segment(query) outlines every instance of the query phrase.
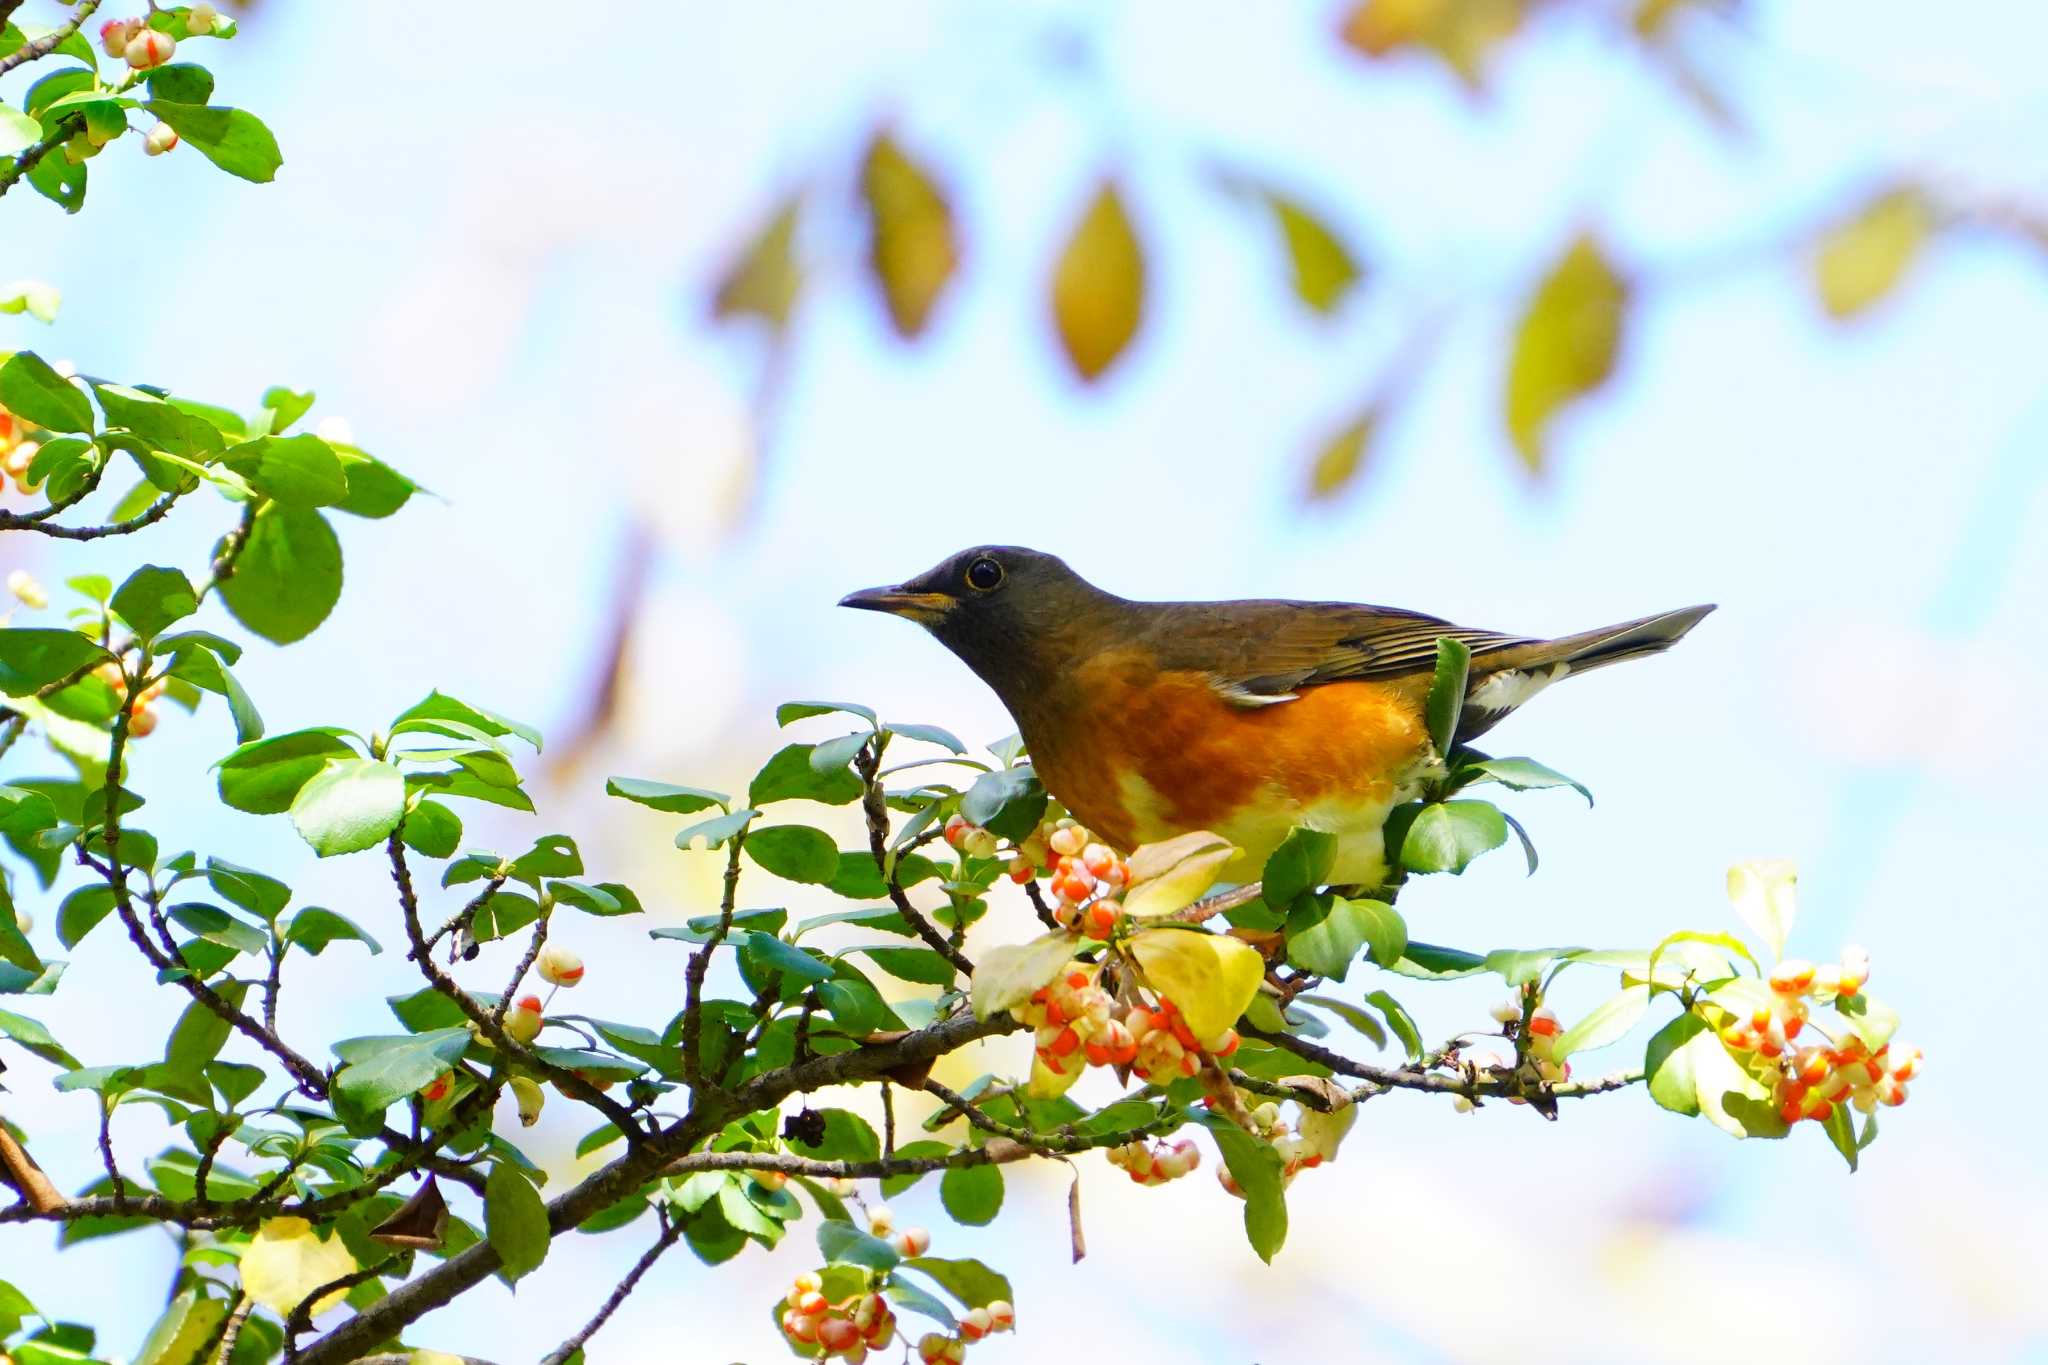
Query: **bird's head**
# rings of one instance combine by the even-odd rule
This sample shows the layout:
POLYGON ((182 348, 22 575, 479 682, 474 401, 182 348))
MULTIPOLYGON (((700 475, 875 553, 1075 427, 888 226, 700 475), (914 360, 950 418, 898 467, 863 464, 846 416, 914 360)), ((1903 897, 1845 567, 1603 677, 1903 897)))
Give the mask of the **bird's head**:
POLYGON ((929 570, 894 586, 866 589, 846 595, 839 605, 894 614, 920 623, 1013 705, 1017 692, 1042 682, 1047 671, 1065 663, 1074 641, 1093 636, 1092 627, 1123 603, 1085 581, 1057 557, 1021 547, 981 546, 956 553, 929 570))

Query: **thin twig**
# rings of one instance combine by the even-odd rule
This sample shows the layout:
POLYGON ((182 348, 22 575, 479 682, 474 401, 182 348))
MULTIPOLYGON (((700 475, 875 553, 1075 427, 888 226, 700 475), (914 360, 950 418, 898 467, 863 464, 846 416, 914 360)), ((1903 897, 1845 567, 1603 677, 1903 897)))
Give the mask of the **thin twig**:
POLYGON ((743 827, 731 836, 720 906, 719 921, 709 936, 692 954, 686 968, 686 1000, 681 1031, 682 1066, 686 1082, 695 1090, 705 1085, 701 1059, 702 993, 712 954, 729 934, 735 912, 738 883, 741 871, 740 857, 746 833, 743 827))
POLYGON ((683 1224, 669 1218, 666 1211, 661 1210, 662 1225, 659 1237, 641 1256, 584 1327, 543 1358, 541 1365, 561 1365, 583 1348, 590 1338, 599 1330, 637 1286, 639 1281, 654 1264, 682 1236, 683 1224))
POLYGON ((52 31, 40 38, 26 43, 19 49, 5 57, 0 57, 0 76, 20 65, 38 60, 47 55, 79 29, 99 6, 102 0, 80 0, 72 14, 52 31))
POLYGON ((239 1300, 225 1324, 217 1353, 212 1357, 219 1365, 226 1365, 232 1358, 242 1329, 254 1306, 253 1300, 244 1295, 239 1300))

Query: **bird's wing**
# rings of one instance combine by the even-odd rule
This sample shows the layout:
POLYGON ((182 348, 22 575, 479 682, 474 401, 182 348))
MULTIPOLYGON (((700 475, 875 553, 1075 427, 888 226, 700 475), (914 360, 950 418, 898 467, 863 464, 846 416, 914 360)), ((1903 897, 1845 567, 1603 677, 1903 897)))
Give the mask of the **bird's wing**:
POLYGON ((1302 688, 1342 680, 1386 679, 1426 674, 1433 668, 1438 638, 1451 637, 1468 645, 1476 658, 1539 643, 1529 638, 1461 627, 1425 614, 1375 606, 1317 602, 1249 601, 1179 606, 1157 618, 1156 637, 1150 642, 1165 666, 1206 671, 1223 696, 1241 705, 1269 704, 1285 699, 1302 688))

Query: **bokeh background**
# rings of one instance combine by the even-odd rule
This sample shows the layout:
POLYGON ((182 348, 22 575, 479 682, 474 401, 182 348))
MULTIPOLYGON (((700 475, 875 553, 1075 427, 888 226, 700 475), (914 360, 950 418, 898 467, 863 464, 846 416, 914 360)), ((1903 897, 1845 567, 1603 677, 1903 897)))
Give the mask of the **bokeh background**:
MULTIPOLYGON (((465 811, 470 845, 506 849, 561 828, 666 923, 713 906, 711 855, 675 852, 670 820, 601 797, 608 772, 733 788, 774 748, 773 703, 822 694, 992 740, 1012 727, 966 670, 905 624, 834 610, 836 598, 982 540, 1034 544, 1127 596, 1291 595, 1389 602, 1522 633, 1564 632, 1700 600, 1722 609, 1674 654, 1553 691, 1495 736, 1594 787, 1511 799, 1545 857, 1533 880, 1510 853, 1403 895, 1416 936, 1464 946, 1644 946, 1674 927, 1730 928, 1721 875, 1739 857, 1789 855, 1804 873, 1795 949, 1820 958, 1858 941, 1929 1065, 1853 1177, 1817 1131, 1741 1145, 1633 1094, 1569 1106, 1558 1124, 1500 1105, 1466 1118, 1414 1095, 1373 1101, 1337 1163, 1295 1183, 1286 1251, 1262 1267, 1209 1175, 1142 1191, 1095 1159, 1081 1163, 1090 1258, 1068 1264, 1064 1170, 1012 1168, 1009 1206, 987 1230, 946 1227, 930 1181, 897 1202, 949 1254, 981 1254, 1012 1274, 1023 1328, 973 1357, 1388 1362, 2048 1359, 2048 1203, 2034 1046, 2041 956, 2040 679, 2048 669, 2047 278, 2048 12, 2027 3, 1467 4, 990 3, 444 6, 263 2, 215 65, 223 98, 261 113, 287 155, 274 186, 228 181, 187 151, 147 163, 126 143, 95 164, 90 210, 73 220, 21 189, 5 203, 0 267, 65 289, 56 325, 0 318, 0 343, 250 409, 268 383, 310 386, 365 446, 437 492, 392 520, 343 527, 349 587, 335 616, 289 653, 256 643, 240 671, 274 730, 329 721, 368 730, 435 685, 547 729, 540 815, 465 811), (1587 232, 1628 284, 1611 379, 1553 423, 1533 472, 1502 420, 1513 339, 1540 279, 1587 232), (1081 382, 1057 345, 1047 292, 1062 241, 1105 175, 1116 181, 1146 263, 1138 336, 1095 383, 1081 382), (870 280, 857 166, 883 125, 944 198, 959 262, 914 343, 896 334, 870 280), (787 319, 714 318, 711 299, 749 242, 799 192, 787 319), (1361 272, 1325 313, 1303 305, 1270 210, 1246 183, 1313 210, 1361 272), (1830 241, 1893 288, 1844 318, 1824 306, 1814 262, 1830 241), (1901 185, 1925 194, 1927 235, 1830 236, 1901 185), (1355 469, 1328 441, 1370 411, 1355 469)), ((168 721, 137 758, 157 834, 275 872, 394 941, 388 880, 368 858, 318 865, 286 825, 193 801, 232 735, 212 708, 168 721)), ((596 1362, 781 1359, 766 1307, 814 1256, 802 1231, 713 1272, 675 1253, 592 1346, 596 1362)), ((578 1324, 640 1249, 640 1231, 563 1241, 515 1296, 494 1283, 420 1324, 412 1340, 505 1361, 533 1356, 578 1324)), ((155 1313, 177 1253, 154 1231, 54 1254, 48 1226, 0 1227, 0 1275, 129 1352, 155 1313)), ((35 1007, 87 1063, 129 1060, 176 1012, 105 931, 79 946, 63 990, 35 1007)), ((340 948, 295 970, 282 1023, 302 1043, 384 1029, 405 964, 340 948)), ((630 919, 574 926, 604 1013, 660 1022, 680 1000, 682 953, 630 919)), ((92 1108, 12 1052, 5 1106, 63 1187, 93 1178, 92 1108)), ((194 565, 233 515, 226 505, 107 547, 0 546, 46 579, 144 558, 194 565)), ((1392 983, 1434 1039, 1481 1022, 1493 988, 1392 983)), ((581 1127, 559 1102, 525 1144, 562 1177, 581 1127)), ((1607 986, 1591 973, 1559 992, 1567 1019, 1607 986)), ((116 1132, 149 1151, 151 1110, 134 1108, 116 1132)), ((1022 1065, 1013 1039, 958 1072, 1022 1065)), ((55 898, 27 897, 49 951, 55 898)))

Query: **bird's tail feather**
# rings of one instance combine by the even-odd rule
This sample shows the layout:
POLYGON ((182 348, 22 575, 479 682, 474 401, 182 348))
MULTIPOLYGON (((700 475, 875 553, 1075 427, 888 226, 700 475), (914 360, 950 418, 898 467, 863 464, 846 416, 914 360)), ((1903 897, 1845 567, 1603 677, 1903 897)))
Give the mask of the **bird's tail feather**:
POLYGON ((1716 608, 1712 603, 1679 609, 1547 642, 1542 652, 1544 662, 1567 662, 1575 673, 1663 651, 1673 645, 1716 608))

